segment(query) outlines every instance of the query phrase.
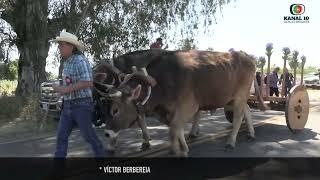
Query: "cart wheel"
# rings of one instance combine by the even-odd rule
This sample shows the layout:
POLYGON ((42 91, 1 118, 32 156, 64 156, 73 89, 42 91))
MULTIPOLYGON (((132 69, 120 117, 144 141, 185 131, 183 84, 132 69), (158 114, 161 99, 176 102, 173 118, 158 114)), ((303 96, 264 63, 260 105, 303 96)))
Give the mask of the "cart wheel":
POLYGON ((300 132, 305 126, 308 119, 309 111, 309 97, 306 89, 305 86, 301 85, 295 85, 290 91, 289 95, 287 96, 285 110, 286 123, 291 132, 296 133, 300 132))

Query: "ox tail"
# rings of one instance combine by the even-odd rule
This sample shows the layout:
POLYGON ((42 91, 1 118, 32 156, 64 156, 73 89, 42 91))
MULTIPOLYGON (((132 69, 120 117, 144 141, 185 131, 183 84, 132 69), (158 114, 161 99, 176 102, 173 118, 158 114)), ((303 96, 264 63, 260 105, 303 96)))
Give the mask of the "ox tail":
POLYGON ((270 110, 270 107, 265 104, 261 94, 260 91, 260 90, 256 77, 254 77, 254 80, 255 94, 256 95, 258 102, 259 100, 258 107, 261 111, 270 110))

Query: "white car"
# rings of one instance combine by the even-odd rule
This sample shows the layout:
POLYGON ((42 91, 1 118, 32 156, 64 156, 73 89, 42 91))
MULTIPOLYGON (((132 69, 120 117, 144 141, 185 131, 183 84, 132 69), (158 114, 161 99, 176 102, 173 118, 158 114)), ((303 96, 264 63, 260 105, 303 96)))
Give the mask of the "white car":
POLYGON ((62 109, 63 99, 63 97, 58 95, 58 93, 54 92, 52 85, 60 85, 62 82, 62 80, 50 80, 52 81, 47 81, 42 83, 40 89, 40 97, 39 104, 41 109, 48 112, 53 115, 57 118, 59 117, 62 109))

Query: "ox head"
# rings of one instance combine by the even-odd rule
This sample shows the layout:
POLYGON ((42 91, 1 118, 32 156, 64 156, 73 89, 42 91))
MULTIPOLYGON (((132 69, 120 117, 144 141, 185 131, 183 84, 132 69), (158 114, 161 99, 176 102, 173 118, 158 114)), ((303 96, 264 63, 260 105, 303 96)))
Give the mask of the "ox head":
POLYGON ((113 120, 109 121, 106 128, 115 131, 113 132, 118 132, 119 130, 128 128, 133 125, 136 121, 138 117, 142 112, 139 109, 139 107, 142 107, 147 100, 149 95, 150 88, 156 85, 155 79, 148 75, 144 72, 135 72, 135 73, 127 75, 122 83, 117 87, 112 88, 109 92, 108 97, 110 101, 110 106, 109 113, 113 120))
POLYGON ((101 64, 97 66, 93 69, 94 85, 93 91, 93 95, 95 106, 95 114, 97 114, 100 119, 100 121, 104 122, 108 122, 112 117, 107 113, 105 113, 106 109, 110 109, 110 104, 107 95, 110 89, 114 87, 119 85, 121 81, 120 75, 121 73, 117 68, 105 63, 106 64, 101 64))

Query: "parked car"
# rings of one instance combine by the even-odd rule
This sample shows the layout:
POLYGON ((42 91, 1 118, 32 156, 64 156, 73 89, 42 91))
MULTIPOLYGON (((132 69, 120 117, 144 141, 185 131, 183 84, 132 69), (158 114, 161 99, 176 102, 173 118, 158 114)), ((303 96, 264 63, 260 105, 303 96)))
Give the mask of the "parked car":
POLYGON ((309 74, 307 75, 306 75, 304 79, 304 83, 306 86, 306 87, 314 89, 320 89, 320 85, 319 76, 313 74, 309 74))
POLYGON ((41 92, 39 103, 41 109, 48 112, 48 114, 52 115, 55 119, 59 119, 63 104, 63 97, 61 96, 53 90, 53 85, 60 85, 62 84, 62 80, 51 80, 42 83, 40 89, 40 94, 41 92))
MULTIPOLYGON (((61 96, 53 90, 53 85, 62 85, 62 80, 51 80, 45 82, 41 84, 41 94, 39 102, 40 107, 43 111, 47 111, 49 116, 53 116, 54 119, 59 120, 60 115, 63 107, 63 96, 61 96)), ((100 117, 102 117, 97 105, 97 102, 94 103, 95 107, 95 108, 92 115, 93 115, 92 122, 95 126, 99 126, 103 125, 104 121, 102 121, 100 117)))

